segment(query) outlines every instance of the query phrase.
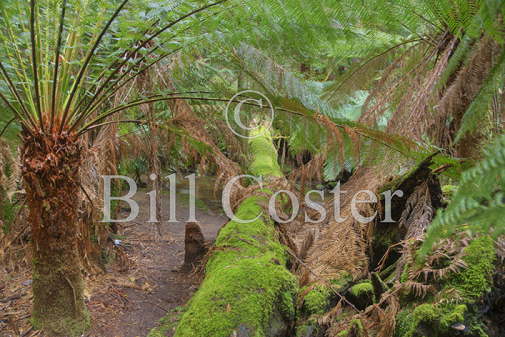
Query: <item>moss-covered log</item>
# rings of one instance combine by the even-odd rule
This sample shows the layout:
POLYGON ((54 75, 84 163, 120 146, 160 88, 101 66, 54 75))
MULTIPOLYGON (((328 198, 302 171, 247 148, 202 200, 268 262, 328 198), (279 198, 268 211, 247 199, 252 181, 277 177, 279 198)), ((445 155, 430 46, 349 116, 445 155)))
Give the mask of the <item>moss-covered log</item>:
MULTIPOLYGON (((278 234, 272 221, 261 206, 267 197, 259 196, 252 196, 245 199, 239 206, 235 213, 236 217, 243 220, 256 219, 248 224, 232 220, 224 226, 216 239, 214 251, 206 266, 206 276, 200 288, 189 302, 188 307, 177 328, 175 336, 182 337, 277 336, 286 335, 289 324, 295 317, 295 300, 298 285, 296 279, 286 268, 287 254, 284 246, 279 243, 278 234)), ((283 177, 277 161, 277 155, 269 131, 263 127, 253 132, 249 142, 253 160, 250 166, 250 173, 255 176, 274 177, 283 177)), ((157 331, 153 330, 149 336, 157 336, 157 331)))

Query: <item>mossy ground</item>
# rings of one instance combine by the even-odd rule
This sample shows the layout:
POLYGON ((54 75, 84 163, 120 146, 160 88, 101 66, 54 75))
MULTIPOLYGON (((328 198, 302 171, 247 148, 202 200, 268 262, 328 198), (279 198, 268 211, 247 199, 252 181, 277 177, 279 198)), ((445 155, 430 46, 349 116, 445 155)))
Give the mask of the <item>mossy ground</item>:
POLYGON ((472 241, 465 249, 463 259, 467 265, 465 269, 449 276, 443 283, 441 291, 449 294, 444 300, 432 304, 432 299, 427 303, 412 306, 403 310, 398 314, 396 336, 401 337, 413 337, 420 323, 426 324, 433 332, 433 337, 439 336, 446 336, 454 323, 464 323, 473 335, 486 336, 481 326, 475 319, 475 313, 469 308, 475 301, 483 297, 492 287, 492 276, 494 269, 495 252, 493 240, 489 237, 483 236, 472 241), (458 294, 455 298, 454 293, 458 294))
POLYGON ((175 328, 180 320, 182 315, 186 309, 185 307, 176 307, 168 312, 168 314, 159 320, 159 326, 152 329, 149 333, 147 337, 165 337, 169 331, 175 330, 175 328))

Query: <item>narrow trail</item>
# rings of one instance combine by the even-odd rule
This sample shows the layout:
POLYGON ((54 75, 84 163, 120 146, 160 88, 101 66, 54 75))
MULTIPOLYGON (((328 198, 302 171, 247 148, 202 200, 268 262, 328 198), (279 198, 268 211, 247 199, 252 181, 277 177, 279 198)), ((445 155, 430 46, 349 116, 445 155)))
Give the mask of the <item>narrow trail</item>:
MULTIPOLYGON (((87 336, 92 337, 145 337, 152 327, 157 326, 159 319, 186 303, 198 286, 198 279, 197 275, 178 272, 184 260, 184 246, 185 224, 189 211, 187 199, 183 192, 188 192, 178 185, 177 204, 177 223, 161 222, 162 240, 157 242, 153 240, 154 225, 146 222, 148 218, 149 205, 146 192, 137 192, 137 201, 141 207, 137 222, 121 224, 119 231, 122 249, 118 250, 117 263, 113 263, 107 274, 89 283, 89 296, 88 307, 92 315, 93 329, 87 336)), ((196 218, 200 223, 206 240, 213 240, 221 226, 226 223, 227 218, 219 214, 217 206, 218 202, 209 189, 210 184, 200 184, 197 180, 197 199, 196 218)), ((169 197, 163 194, 163 220, 168 219, 169 197)), ((127 212, 122 212, 121 216, 127 216, 127 212)))

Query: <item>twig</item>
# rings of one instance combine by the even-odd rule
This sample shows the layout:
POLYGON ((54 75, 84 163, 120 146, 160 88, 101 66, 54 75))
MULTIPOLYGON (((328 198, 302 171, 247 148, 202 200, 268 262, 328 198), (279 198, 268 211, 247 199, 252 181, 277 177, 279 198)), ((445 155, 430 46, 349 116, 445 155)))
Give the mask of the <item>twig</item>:
POLYGON ((26 337, 33 329, 33 327, 30 327, 29 329, 20 335, 20 337, 26 337))

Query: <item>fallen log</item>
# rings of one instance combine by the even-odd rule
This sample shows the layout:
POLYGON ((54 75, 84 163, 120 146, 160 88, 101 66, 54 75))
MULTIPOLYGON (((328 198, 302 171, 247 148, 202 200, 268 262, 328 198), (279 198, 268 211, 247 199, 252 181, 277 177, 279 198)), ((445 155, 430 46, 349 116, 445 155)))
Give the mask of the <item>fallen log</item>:
MULTIPOLYGON (((295 302, 298 286, 296 278, 286 268, 288 257, 286 249, 279 241, 279 235, 262 205, 266 202, 266 196, 256 195, 245 198, 238 207, 235 213, 236 219, 254 220, 246 223, 234 220, 227 223, 220 231, 205 269, 205 278, 200 288, 192 298, 176 330, 175 336, 179 337, 282 336, 288 335, 295 313, 295 302)), ((250 166, 250 174, 260 176, 267 178, 279 178, 283 176, 277 161, 277 153, 273 147, 270 133, 265 127, 254 131, 249 142, 253 160, 250 166)), ((153 330, 149 336, 157 336, 153 330)))

